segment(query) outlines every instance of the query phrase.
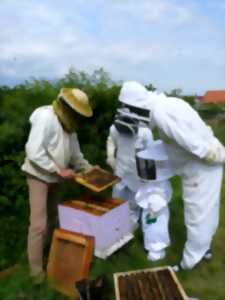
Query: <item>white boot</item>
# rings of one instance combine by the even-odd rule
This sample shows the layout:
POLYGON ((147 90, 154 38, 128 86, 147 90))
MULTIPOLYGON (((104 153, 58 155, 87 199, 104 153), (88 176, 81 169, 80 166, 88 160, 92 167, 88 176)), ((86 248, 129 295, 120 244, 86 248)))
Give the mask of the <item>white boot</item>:
POLYGON ((149 251, 147 257, 148 260, 151 261, 157 261, 165 258, 166 254, 165 250, 163 248, 162 250, 156 251, 149 251))

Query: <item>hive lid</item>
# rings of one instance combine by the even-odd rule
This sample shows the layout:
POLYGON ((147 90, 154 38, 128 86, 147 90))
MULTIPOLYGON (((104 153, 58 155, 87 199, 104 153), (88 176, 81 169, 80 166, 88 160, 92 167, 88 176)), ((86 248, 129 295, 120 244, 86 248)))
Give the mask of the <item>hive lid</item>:
POLYGON ((100 192, 104 190, 118 182, 120 179, 119 177, 97 166, 95 167, 94 167, 90 170, 86 172, 80 173, 75 175, 74 178, 76 182, 86 187, 95 192, 100 192))
POLYGON ((62 293, 67 296, 72 297, 78 297, 77 292, 75 289, 75 282, 84 279, 88 277, 90 266, 91 261, 92 261, 94 245, 94 237, 88 236, 73 232, 68 231, 61 229, 56 229, 54 232, 48 261, 47 270, 49 282, 50 286, 54 289, 62 293))
POLYGON ((155 268, 138 270, 126 272, 118 273, 114 273, 114 284, 115 290, 116 300, 121 300, 130 299, 134 300, 149 299, 153 300, 164 299, 170 299, 189 300, 182 286, 171 267, 162 267, 160 268, 155 268))

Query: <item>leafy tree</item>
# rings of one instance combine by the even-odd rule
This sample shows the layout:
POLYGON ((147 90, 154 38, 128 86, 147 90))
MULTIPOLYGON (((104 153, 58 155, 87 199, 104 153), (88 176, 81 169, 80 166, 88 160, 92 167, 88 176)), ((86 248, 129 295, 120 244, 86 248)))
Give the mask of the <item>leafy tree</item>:
POLYGON ((175 97, 179 97, 177 98, 181 97, 182 91, 182 89, 178 88, 174 89, 173 89, 168 93, 167 94, 168 96, 175 97))
POLYGON ((157 89, 152 85, 154 84, 149 83, 149 84, 145 86, 149 91, 154 91, 157 89))

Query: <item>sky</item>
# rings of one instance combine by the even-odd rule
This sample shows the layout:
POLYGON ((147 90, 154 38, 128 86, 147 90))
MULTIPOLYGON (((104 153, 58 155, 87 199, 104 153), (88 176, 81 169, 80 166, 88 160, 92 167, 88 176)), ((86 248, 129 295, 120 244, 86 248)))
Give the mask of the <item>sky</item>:
POLYGON ((91 0, 1 0, 0 13, 0 85, 14 86, 32 78, 53 80, 63 77, 71 68, 91 74, 95 70, 102 68, 108 72, 111 78, 116 81, 136 80, 143 84, 153 84, 159 91, 169 91, 178 88, 187 94, 203 94, 210 89, 225 89, 225 0, 91 0))

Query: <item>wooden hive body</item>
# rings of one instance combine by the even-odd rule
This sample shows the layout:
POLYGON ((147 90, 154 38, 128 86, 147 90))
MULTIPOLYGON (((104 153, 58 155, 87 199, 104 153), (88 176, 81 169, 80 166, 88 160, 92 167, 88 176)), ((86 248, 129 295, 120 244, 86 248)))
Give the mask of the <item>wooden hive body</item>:
POLYGON ((129 209, 128 202, 119 199, 105 198, 95 195, 91 195, 83 199, 79 199, 68 201, 61 205, 59 205, 59 218, 60 228, 81 233, 85 235, 93 236, 95 239, 95 249, 94 251, 95 255, 101 258, 106 258, 132 238, 131 228, 129 216, 129 209))
POLYGON ((139 270, 114 274, 114 280, 115 292, 116 300, 188 300, 188 298, 176 276, 174 272, 171 267, 164 267, 160 268, 156 268, 139 270))
POLYGON ((72 232, 67 231, 60 229, 56 229, 54 232, 49 257, 47 268, 49 282, 51 287, 60 292, 66 295, 75 299, 79 299, 77 293, 75 289, 75 282, 83 279, 88 277, 89 272, 90 264, 92 260, 94 245, 94 238, 89 236, 85 236, 72 232))

